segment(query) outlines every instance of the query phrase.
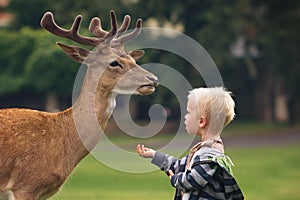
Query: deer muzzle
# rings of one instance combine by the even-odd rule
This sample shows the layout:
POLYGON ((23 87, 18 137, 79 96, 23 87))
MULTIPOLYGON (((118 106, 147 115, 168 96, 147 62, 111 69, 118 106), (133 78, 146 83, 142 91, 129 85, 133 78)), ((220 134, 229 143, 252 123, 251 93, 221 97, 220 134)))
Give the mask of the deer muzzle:
POLYGON ((159 82, 158 84, 158 79, 157 77, 153 75, 154 76, 149 76, 147 77, 150 82, 148 83, 150 84, 146 84, 142 85, 138 88, 138 92, 142 95, 147 95, 151 94, 155 91, 155 87, 158 86, 159 82))

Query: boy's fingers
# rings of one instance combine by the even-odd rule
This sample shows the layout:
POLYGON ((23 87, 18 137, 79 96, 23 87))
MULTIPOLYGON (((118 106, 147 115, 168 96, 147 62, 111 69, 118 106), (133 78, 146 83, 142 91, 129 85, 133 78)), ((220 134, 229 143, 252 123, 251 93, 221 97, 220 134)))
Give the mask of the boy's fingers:
POLYGON ((143 154, 144 152, 144 145, 141 145, 140 148, 140 150, 143 154))
POLYGON ((152 158, 153 156, 153 150, 149 148, 148 148, 143 145, 138 144, 136 147, 136 150, 139 155, 145 158, 152 158))
POLYGON ((145 152, 144 145, 142 145, 138 144, 136 148, 136 150, 139 155, 144 156, 145 152))
POLYGON ((136 146, 137 153, 141 154, 142 152, 141 145, 137 145, 137 148, 136 146))

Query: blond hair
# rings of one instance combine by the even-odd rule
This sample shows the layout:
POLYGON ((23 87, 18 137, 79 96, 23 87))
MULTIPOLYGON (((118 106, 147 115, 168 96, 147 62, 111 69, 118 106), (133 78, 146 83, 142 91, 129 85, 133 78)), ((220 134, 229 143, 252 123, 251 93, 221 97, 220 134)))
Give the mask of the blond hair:
POLYGON ((211 131, 220 133, 224 127, 228 125, 232 121, 235 116, 235 112, 234 111, 235 105, 234 101, 231 96, 231 92, 222 87, 216 87, 212 88, 196 88, 191 91, 188 96, 188 100, 194 98, 196 106, 195 109, 200 120, 201 115, 207 118, 211 131))

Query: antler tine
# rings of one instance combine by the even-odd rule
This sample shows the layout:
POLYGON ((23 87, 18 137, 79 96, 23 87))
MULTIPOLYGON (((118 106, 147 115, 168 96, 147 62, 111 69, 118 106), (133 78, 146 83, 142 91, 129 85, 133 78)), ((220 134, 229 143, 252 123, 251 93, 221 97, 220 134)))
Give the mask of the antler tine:
POLYGON ((89 31, 95 36, 101 38, 102 38, 108 34, 108 32, 103 30, 101 24, 101 20, 97 17, 96 17, 92 19, 89 27, 89 31))
POLYGON ((115 36, 117 32, 118 27, 117 24, 116 16, 114 11, 112 10, 110 11, 111 25, 111 29, 109 33, 103 38, 106 39, 110 38, 109 40, 110 42, 113 38, 113 36, 115 36))
POLYGON ((115 40, 117 41, 113 41, 117 44, 123 44, 139 35, 141 32, 142 24, 142 20, 140 19, 138 19, 136 23, 136 25, 135 29, 131 32, 122 36, 121 36, 117 39, 115 40))
POLYGON ((117 37, 124 32, 127 31, 128 28, 130 23, 131 19, 129 15, 126 15, 123 20, 121 27, 118 29, 116 37, 117 37))
MULTIPOLYGON (((101 20, 97 17, 96 17, 92 19, 89 28, 90 32, 91 32, 97 37, 102 38, 106 36, 106 35, 110 33, 102 29, 101 20)), ((119 33, 120 35, 121 33, 127 31, 128 28, 130 23, 131 19, 129 15, 126 15, 123 20, 121 27, 118 29, 117 29, 116 36, 117 38, 119 33)), ((116 27, 115 25, 115 28, 118 28, 116 27)))
POLYGON ((93 18, 90 24, 89 28, 90 32, 91 32, 102 41, 110 42, 114 37, 117 33, 118 29, 117 23, 116 16, 114 12, 115 11, 110 11, 111 26, 111 30, 108 32, 102 29, 101 22, 101 20, 97 17, 93 18))
POLYGON ((53 15, 51 12, 46 12, 41 20, 41 26, 53 34, 61 37, 68 38, 80 44, 91 46, 97 46, 100 42, 98 38, 95 38, 82 36, 78 33, 80 26, 82 18, 80 15, 76 17, 74 21, 71 29, 69 30, 64 29, 60 27, 55 23, 53 15))

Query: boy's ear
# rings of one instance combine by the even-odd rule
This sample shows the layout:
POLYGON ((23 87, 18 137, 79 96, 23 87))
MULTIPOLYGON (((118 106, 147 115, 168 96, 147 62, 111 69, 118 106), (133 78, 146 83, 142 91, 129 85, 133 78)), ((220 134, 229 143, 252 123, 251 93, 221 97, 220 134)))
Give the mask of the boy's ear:
POLYGON ((200 118, 199 124, 199 128, 204 128, 206 126, 207 122, 206 117, 202 116, 200 118))

